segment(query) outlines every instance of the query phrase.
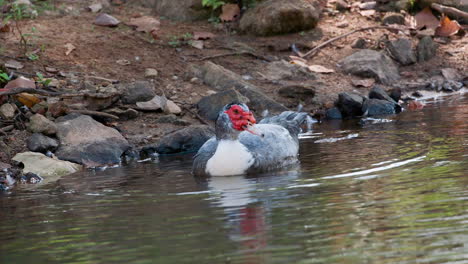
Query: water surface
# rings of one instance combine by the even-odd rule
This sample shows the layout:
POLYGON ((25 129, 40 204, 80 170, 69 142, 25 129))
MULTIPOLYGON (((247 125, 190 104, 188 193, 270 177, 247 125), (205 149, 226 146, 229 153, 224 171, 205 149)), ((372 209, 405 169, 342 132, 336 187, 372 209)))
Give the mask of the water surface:
POLYGON ((217 177, 205 180, 196 180, 190 174, 191 156, 174 156, 99 172, 86 172, 67 176, 55 183, 17 188, 14 192, 0 197, 0 263, 363 263, 468 263, 468 97, 459 95, 431 102, 422 110, 408 111, 384 119, 368 120, 361 125, 356 121, 315 124, 313 133, 305 134, 301 140, 300 166, 287 171, 264 174, 253 177, 217 177))

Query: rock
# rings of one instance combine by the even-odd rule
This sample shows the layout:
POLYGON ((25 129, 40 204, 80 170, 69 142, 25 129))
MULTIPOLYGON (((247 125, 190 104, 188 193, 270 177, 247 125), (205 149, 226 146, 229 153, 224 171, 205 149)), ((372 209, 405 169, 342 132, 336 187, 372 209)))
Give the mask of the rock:
POLYGON ((184 120, 179 118, 173 114, 168 114, 170 115, 165 115, 161 117, 156 120, 156 123, 166 123, 175 125, 186 126, 190 125, 190 122, 184 120))
POLYGON ((377 99, 384 100, 397 104, 397 101, 396 101, 389 96, 380 86, 375 85, 370 91, 369 94, 369 98, 372 99, 377 99))
POLYGON ((103 7, 101 3, 95 3, 88 6, 89 11, 94 12, 92 13, 96 13, 102 10, 103 7))
POLYGON ((412 4, 413 0, 396 0, 388 1, 384 0, 382 1, 377 1, 378 3, 376 9, 381 12, 397 12, 401 10, 409 10, 415 4, 412 4))
POLYGON ((233 102, 248 103, 249 99, 241 95, 240 93, 233 89, 228 89, 230 90, 223 91, 204 97, 197 103, 198 113, 203 117, 209 120, 215 121, 217 119, 218 115, 221 110, 225 105, 233 102))
POLYGON ((403 25, 405 24, 405 18, 403 14, 397 13, 387 13, 382 20, 382 24, 385 25, 390 25, 394 24, 403 25))
POLYGON ((327 110, 325 115, 326 119, 342 119, 343 117, 340 111, 337 107, 334 107, 327 110))
POLYGON ((154 9, 158 15, 166 17, 173 20, 186 21, 192 21, 204 19, 208 19, 212 14, 212 9, 203 7, 202 1, 198 0, 161 0, 153 1, 155 0, 149 2, 147 7, 154 7, 154 9))
POLYGON ((174 114, 178 115, 179 114, 182 112, 182 109, 176 104, 172 101, 167 99, 166 104, 163 109, 165 113, 174 114))
POLYGON ((395 102, 399 102, 400 98, 401 100, 401 95, 402 93, 400 88, 393 88, 392 90, 391 88, 389 95, 395 102))
POLYGON ((169 154, 189 152, 194 152, 198 150, 207 140, 215 135, 213 130, 209 127, 204 125, 199 125, 197 126, 191 126, 166 135, 159 140, 159 142, 154 145, 144 147, 142 150, 143 153, 150 154, 156 152, 160 154, 169 154))
POLYGON ((243 80, 241 76, 219 65, 209 62, 199 66, 196 65, 192 66, 192 72, 199 78, 212 87, 221 91, 225 90, 234 89, 250 100, 249 107, 260 112, 266 110, 275 113, 289 110, 282 105, 265 95, 260 89, 244 80, 243 80))
POLYGON ((33 152, 24 152, 18 154, 14 156, 12 160, 23 163, 24 167, 23 169, 23 173, 33 173, 43 177, 64 176, 81 170, 82 166, 71 162, 54 159, 48 157, 41 153, 33 152))
POLYGON ((21 62, 14 60, 7 60, 4 65, 7 68, 18 70, 23 68, 24 66, 21 62))
POLYGON ((35 82, 26 78, 22 76, 21 76, 16 79, 8 82, 4 88, 5 89, 26 88, 36 88, 35 82))
POLYGON ((412 48, 412 43, 410 39, 407 39, 401 38, 394 41, 389 42, 387 46, 388 49, 393 58, 401 64, 404 65, 408 65, 416 63, 417 59, 415 54, 412 48))
POLYGON ((119 120, 125 121, 126 120, 130 120, 135 118, 138 117, 139 113, 137 110, 130 108, 124 109, 116 108, 112 108, 105 111, 107 113, 115 115, 119 117, 119 120))
POLYGON ((343 21, 338 23, 337 22, 336 27, 341 28, 345 28, 349 26, 349 22, 347 21, 343 21))
POLYGON ((315 95, 315 91, 313 89, 300 85, 291 85, 283 87, 282 87, 278 90, 278 94, 283 97, 289 98, 293 98, 298 100, 304 102, 310 101, 315 95))
POLYGON ((157 77, 158 75, 158 71, 155 69, 151 68, 147 68, 146 70, 145 68, 145 76, 146 78, 150 78, 157 77))
POLYGON ((353 117, 360 116, 363 114, 362 109, 364 98, 363 96, 356 94, 347 92, 343 92, 338 95, 337 107, 340 111, 344 118, 345 117, 353 117))
POLYGON ((442 76, 447 80, 452 80, 457 81, 462 79, 462 78, 461 74, 456 70, 458 69, 450 68, 445 68, 441 69, 442 76))
POLYGON ((54 151, 59 146, 58 141, 52 138, 45 136, 39 133, 35 133, 27 139, 27 147, 30 151, 37 152, 45 153, 48 151, 54 151))
POLYGON ((250 8, 245 12, 240 21, 240 27, 241 31, 258 36, 263 36, 296 32, 312 29, 317 25, 321 11, 321 7, 319 1, 313 0, 291 0, 287 1, 281 0, 267 0, 257 4, 254 8, 250 8))
POLYGON ((117 26, 120 22, 119 20, 112 16, 105 13, 100 13, 95 19, 94 23, 95 25, 104 26, 113 27, 117 26))
POLYGON ((419 42, 417 46, 417 53, 418 61, 423 62, 421 61, 426 61, 434 57, 436 54, 437 47, 430 36, 424 36, 419 42))
POLYGON ((109 164, 115 164, 120 162, 120 158, 123 153, 131 147, 126 139, 115 129, 105 126, 86 115, 75 116, 69 120, 65 117, 61 120, 66 120, 57 123, 57 136, 61 143, 59 148, 56 153, 58 158, 86 165, 88 167, 92 167, 109 164))
POLYGON ((368 99, 363 103, 362 110, 363 113, 368 116, 378 116, 383 115, 394 114, 396 113, 395 108, 395 104, 386 100, 372 99, 368 99))
POLYGON ((94 93, 91 92, 86 94, 83 98, 83 102, 84 108, 90 110, 99 111, 107 108, 111 106, 118 101, 121 96, 121 92, 112 85, 108 85, 104 86, 100 86, 96 87, 96 89, 94 93))
POLYGON ((57 101, 59 102, 52 103, 48 105, 48 109, 47 114, 55 118, 62 116, 66 114, 68 110, 67 104, 66 103, 62 101, 57 101))
POLYGON ((155 88, 153 84, 147 81, 135 81, 137 82, 128 83, 120 85, 118 89, 122 91, 121 101, 125 104, 134 104, 138 102, 145 102, 150 100, 154 98, 156 94, 155 93, 155 88))
POLYGON ((48 135, 52 135, 56 134, 57 130, 57 128, 56 124, 40 114, 34 114, 34 115, 30 117, 30 122, 28 126, 28 130, 33 133, 42 133, 48 135))
POLYGON ((346 73, 348 73, 363 77, 372 77, 384 84, 391 84, 396 81, 400 78, 397 67, 389 57, 382 53, 372 50, 365 49, 357 52, 347 57, 340 62, 343 69, 346 73))
POLYGON ((351 46, 352 48, 357 49, 365 49, 367 47, 367 43, 366 39, 362 38, 359 38, 355 40, 351 46))
POLYGON ((46 101, 42 101, 34 105, 31 109, 32 112, 35 113, 43 115, 45 115, 48 109, 48 103, 46 101))
POLYGON ((336 6, 336 10, 342 11, 346 11, 350 9, 351 7, 346 1, 342 0, 337 0, 335 4, 336 6))
POLYGON ((266 67, 265 71, 263 73, 268 80, 273 81, 285 80, 298 79, 304 79, 313 80, 317 79, 316 75, 308 70, 307 68, 294 64, 288 62, 284 60, 280 60, 282 61, 277 61, 269 63, 266 67))
POLYGON ((13 119, 15 116, 16 108, 17 110, 16 106, 8 103, 7 103, 0 106, 0 116, 2 119, 9 120, 13 119))
POLYGON ((163 96, 159 96, 155 95, 150 101, 142 102, 137 102, 136 105, 139 110, 150 111, 164 110, 166 106, 167 102, 167 98, 163 96))

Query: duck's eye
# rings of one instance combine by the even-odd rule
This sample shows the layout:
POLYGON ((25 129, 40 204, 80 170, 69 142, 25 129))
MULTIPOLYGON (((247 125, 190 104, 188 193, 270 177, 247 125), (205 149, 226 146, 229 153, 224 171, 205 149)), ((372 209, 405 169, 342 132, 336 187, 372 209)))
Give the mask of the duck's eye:
POLYGON ((239 111, 236 109, 235 109, 232 111, 236 114, 239 114, 239 111))

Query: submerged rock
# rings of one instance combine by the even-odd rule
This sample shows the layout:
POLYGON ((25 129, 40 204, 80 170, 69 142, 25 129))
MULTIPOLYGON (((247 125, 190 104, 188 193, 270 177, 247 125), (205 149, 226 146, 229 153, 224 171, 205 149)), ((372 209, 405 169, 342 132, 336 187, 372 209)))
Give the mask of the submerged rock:
POLYGON ((23 173, 28 173, 30 172, 38 175, 42 177, 58 176, 62 176, 76 172, 82 169, 82 166, 71 162, 50 158, 41 153, 33 152, 24 152, 16 155, 13 158, 14 161, 21 162, 24 166, 23 173))
POLYGON ((65 121, 57 123, 57 135, 61 144, 56 153, 57 157, 61 159, 87 165, 92 167, 102 165, 120 163, 120 158, 124 152, 130 148, 130 146, 126 139, 115 129, 105 126, 86 115, 81 115, 69 120, 65 118, 65 121))
POLYGON ((394 114, 396 113, 395 108, 395 104, 386 100, 374 99, 368 99, 363 103, 362 110, 363 113, 368 116, 378 116, 383 115, 394 114))
POLYGON ((325 114, 326 119, 342 119, 343 117, 338 107, 334 107, 329 109, 328 109, 325 114))
POLYGON ((340 62, 344 71, 348 73, 363 77, 370 77, 375 78, 379 81, 384 84, 391 84, 396 81, 400 78, 397 67, 391 59, 386 55, 380 52, 375 51, 373 50, 365 49, 357 52, 347 57, 340 62))
POLYGON ((290 0, 286 1, 282 0, 267 0, 258 4, 253 8, 248 9, 246 13, 242 17, 240 21, 240 27, 241 31, 251 34, 263 36, 270 35, 297 32, 314 28, 318 22, 321 11, 321 6, 319 1, 315 0, 290 0))
POLYGON ((365 98, 363 96, 356 94, 347 92, 343 92, 338 95, 337 107, 340 111, 344 118, 345 117, 352 117, 361 116, 363 113, 362 109, 363 103, 365 98))
POLYGON ((198 150, 207 140, 215 135, 213 130, 209 127, 204 125, 200 125, 196 126, 191 126, 166 135, 159 140, 156 144, 144 147, 142 150, 142 153, 147 155, 152 153, 167 154, 171 154, 189 152, 194 152, 198 150))

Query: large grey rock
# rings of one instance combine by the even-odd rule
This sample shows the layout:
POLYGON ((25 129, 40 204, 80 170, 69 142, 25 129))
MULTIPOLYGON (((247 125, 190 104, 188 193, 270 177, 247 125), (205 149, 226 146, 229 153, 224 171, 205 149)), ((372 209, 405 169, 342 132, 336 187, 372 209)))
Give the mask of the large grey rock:
POLYGON ((56 124, 48 119, 42 115, 38 114, 34 115, 30 117, 30 122, 28 126, 28 130, 34 133, 42 133, 48 135, 52 135, 56 133, 57 129, 57 128, 56 124))
POLYGON ((0 116, 2 119, 9 120, 14 118, 15 116, 16 108, 17 110, 16 106, 8 103, 7 103, 0 106, 0 116))
POLYGON ((153 84, 147 81, 135 81, 135 82, 123 84, 118 87, 123 93, 121 99, 123 103, 128 104, 134 104, 138 102, 143 102, 151 100, 155 95, 155 88, 153 84))
POLYGON ((115 129, 105 126, 86 115, 81 115, 72 119, 57 123, 57 135, 61 144, 56 153, 57 157, 61 159, 83 164, 89 167, 93 167, 101 165, 112 164, 119 163, 121 155, 131 147, 126 139, 115 129))
POLYGON ((39 133, 35 133, 27 139, 27 147, 30 151, 37 152, 45 153, 48 151, 54 151, 59 145, 58 141, 52 138, 45 136, 39 133))
POLYGON ((362 112, 366 114, 368 116, 376 116, 394 114, 396 113, 395 108, 395 104, 386 100, 372 99, 367 99, 363 104, 362 108, 362 112))
POLYGON ((76 172, 81 170, 82 166, 71 162, 50 158, 41 153, 33 152, 25 152, 17 154, 13 158, 13 160, 19 162, 23 163, 24 167, 23 169, 23 173, 27 173, 31 172, 45 178, 46 177, 62 176, 76 172))
POLYGON ((159 140, 156 144, 144 147, 142 150, 143 154, 150 154, 154 153, 165 154, 170 154, 190 152, 194 152, 198 150, 207 140, 215 135, 213 130, 209 127, 204 125, 200 125, 196 126, 191 126, 166 135, 159 140))
POLYGON ((412 44, 411 40, 402 38, 401 38, 394 41, 389 42, 387 46, 388 49, 393 58, 401 64, 404 65, 408 65, 416 63, 417 59, 415 54, 412 48, 412 44))
POLYGON ((347 92, 343 92, 338 95, 337 107, 340 111, 342 113, 343 117, 353 117, 360 116, 363 114, 362 110, 362 106, 364 102, 365 98, 363 96, 356 94, 347 92))
POLYGON ((437 46, 434 42, 430 36, 424 36, 419 42, 417 46, 417 51, 418 61, 423 62, 421 61, 426 61, 432 58, 436 55, 437 46))
POLYGON ((241 31, 251 34, 262 36, 289 33, 312 29, 317 25, 321 11, 321 7, 318 0, 290 0, 286 1, 282 0, 268 0, 260 3, 253 8, 248 9, 246 13, 242 17, 240 21, 240 27, 241 31))
POLYGON ((273 81, 285 80, 300 79, 314 80, 317 79, 316 75, 308 70, 307 68, 294 64, 288 62, 284 60, 275 61, 268 64, 263 72, 263 74, 268 80, 273 81))
POLYGON ((268 110, 271 112, 278 112, 287 111, 288 109, 284 106, 265 95, 259 88, 247 82, 239 75, 221 66, 211 62, 206 62, 205 64, 198 66, 196 65, 192 66, 192 70, 195 76, 204 81, 204 83, 215 89, 222 91, 225 90, 234 89, 250 100, 249 106, 256 111, 268 110))
POLYGON ((376 78, 380 82, 384 84, 391 84, 396 81, 400 78, 397 67, 391 59, 386 55, 380 52, 372 50, 365 49, 357 52, 347 57, 340 62, 344 71, 348 73, 363 77, 369 77, 376 78))
POLYGON ((197 104, 198 111, 201 116, 209 120, 216 120, 219 113, 223 107, 227 104, 235 102, 246 103, 246 105, 249 101, 249 99, 241 95, 240 93, 233 89, 228 90, 219 92, 215 94, 208 96, 202 98, 197 104))
POLYGON ((198 20, 205 19, 209 18, 212 13, 211 9, 203 7, 201 0, 143 0, 145 1, 139 0, 145 3, 149 6, 153 6, 158 15, 163 16, 167 18, 172 20, 187 21, 193 21, 198 20))

